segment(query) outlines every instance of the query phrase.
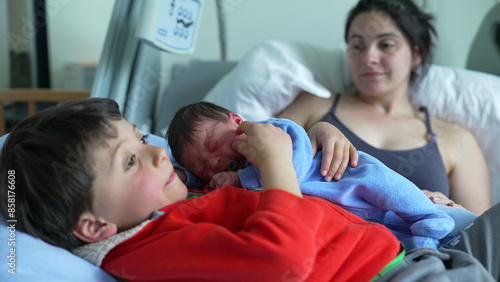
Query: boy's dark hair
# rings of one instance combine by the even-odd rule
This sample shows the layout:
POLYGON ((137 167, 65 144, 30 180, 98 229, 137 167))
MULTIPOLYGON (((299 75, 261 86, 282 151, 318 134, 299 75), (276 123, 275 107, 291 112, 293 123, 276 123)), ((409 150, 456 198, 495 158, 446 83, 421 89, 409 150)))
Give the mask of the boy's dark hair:
POLYGON ((168 128, 166 136, 173 158, 180 162, 180 155, 183 148, 193 142, 200 123, 204 120, 213 120, 221 122, 229 122, 228 114, 232 112, 227 109, 209 102, 200 102, 188 105, 187 105, 179 109, 171 121, 168 128))
POLYGON ((95 176, 92 156, 96 148, 107 145, 106 140, 116 136, 116 129, 110 122, 122 119, 117 103, 111 99, 90 98, 72 101, 45 110, 18 123, 10 133, 3 148, 0 163, 0 172, 1 178, 0 189, 1 213, 7 219, 17 220, 16 228, 51 244, 68 249, 76 247, 84 243, 72 234, 82 213, 86 211, 92 211, 92 186, 95 176))
MULTIPOLYGON (((356 6, 349 12, 345 27, 344 39, 347 43, 349 29, 354 18, 361 13, 376 11, 374 12, 383 12, 390 16, 398 27, 408 39, 412 48, 417 47, 420 49, 422 60, 421 68, 423 77, 427 72, 432 59, 433 35, 437 36, 436 30, 431 22, 434 19, 432 15, 424 12, 410 0, 360 0, 356 6)), ((417 73, 412 70, 410 81, 413 82, 417 79, 417 73)))

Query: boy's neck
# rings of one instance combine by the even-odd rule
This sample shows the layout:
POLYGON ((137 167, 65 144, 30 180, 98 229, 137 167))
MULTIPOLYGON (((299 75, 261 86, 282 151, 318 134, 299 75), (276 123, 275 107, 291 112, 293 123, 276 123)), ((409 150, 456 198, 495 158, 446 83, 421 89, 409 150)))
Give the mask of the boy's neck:
POLYGON ((180 205, 181 204, 185 202, 187 200, 184 200, 177 202, 166 206, 159 210, 166 213, 169 212, 180 205))

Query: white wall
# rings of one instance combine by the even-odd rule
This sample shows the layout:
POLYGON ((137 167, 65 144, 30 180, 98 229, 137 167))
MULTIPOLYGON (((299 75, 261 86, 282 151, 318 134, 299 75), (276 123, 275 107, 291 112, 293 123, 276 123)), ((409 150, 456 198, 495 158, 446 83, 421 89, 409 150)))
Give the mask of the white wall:
MULTIPOLYGON (((225 0, 223 3, 226 19, 228 60, 239 60, 253 47, 260 43, 271 39, 294 40, 308 42, 324 47, 338 47, 342 45, 343 39, 343 25, 348 9, 355 4, 358 0, 344 0, 340 1, 318 0, 312 6, 309 0, 225 0)), ((172 64, 180 62, 186 62, 193 59, 210 60, 220 59, 215 0, 205 0, 201 23, 194 54, 189 57, 164 54, 162 58, 164 62, 165 70, 163 82, 168 83, 172 64)))
POLYGON ((49 53, 51 76, 51 84, 53 88, 62 88, 64 85, 63 77, 64 77, 63 69, 65 64, 78 62, 87 63, 98 62, 104 42, 114 3, 115 0, 47 0, 47 21, 49 53))
MULTIPOLYGON (((329 47, 333 48, 344 46, 343 34, 347 13, 358 0, 346 0, 338 1, 318 0, 314 2, 303 0, 227 0, 223 2, 225 6, 227 27, 228 60, 239 60, 255 45, 268 39, 280 39, 310 42, 321 47, 329 47)), ((418 0, 415 2, 427 11, 435 15, 435 24, 438 34, 436 42, 434 63, 447 66, 464 68, 472 41, 485 15, 496 4, 495 0, 418 0)), ((194 57, 201 59, 214 59, 219 57, 218 49, 216 13, 214 1, 209 0, 205 3, 199 36, 194 57)), ((189 59, 166 54, 164 58, 166 66, 179 61, 185 61, 189 59)))
MULTIPOLYGON (((343 37, 346 14, 358 0, 331 1, 325 0, 310 1, 306 0, 231 0, 225 1, 229 8, 227 14, 229 59, 239 59, 254 45, 267 39, 276 39, 299 40, 312 43, 324 47, 338 47, 344 44, 343 37)), ((470 46, 485 14, 496 4, 495 0, 420 0, 415 2, 436 16, 435 24, 439 37, 437 41, 435 52, 435 63, 455 67, 465 67, 470 46)), ((210 5, 206 5, 205 13, 212 17, 215 13, 210 5)))
POLYGON ((427 2, 429 7, 427 10, 434 14, 436 19, 435 24, 439 37, 435 51, 435 57, 434 62, 437 64, 462 68, 466 66, 467 60, 472 42, 481 24, 483 19, 488 12, 497 2, 496 0, 436 0, 427 2))
POLYGON ((240 58, 248 48, 260 42, 271 39, 297 40, 312 43, 322 47, 338 47, 342 45, 344 25, 348 10, 358 1, 354 0, 331 1, 323 0, 316 1, 298 0, 275 0, 271 1, 259 0, 252 1, 238 1, 240 5, 235 5, 226 13, 228 18, 229 54, 231 58, 240 58))
MULTIPOLYGON (((255 45, 269 39, 297 40, 311 43, 323 47, 338 47, 343 45, 343 33, 346 13, 358 0, 223 0, 227 23, 228 59, 239 60, 255 45)), ((85 62, 98 60, 115 0, 47 0, 48 4, 53 6, 53 13, 49 14, 48 25, 50 56, 53 86, 60 86, 63 65, 69 62, 85 62)), ((483 18, 490 8, 495 4, 495 0, 417 0, 418 5, 426 5, 426 9, 436 15, 436 26, 439 35, 434 62, 443 65, 457 67, 465 67, 470 45, 483 18)), ((186 62, 192 59, 219 59, 219 47, 215 0, 205 0, 204 8, 195 53, 191 56, 179 56, 165 53, 162 57, 165 67, 162 75, 167 81, 170 76, 170 66, 176 62, 186 62)))

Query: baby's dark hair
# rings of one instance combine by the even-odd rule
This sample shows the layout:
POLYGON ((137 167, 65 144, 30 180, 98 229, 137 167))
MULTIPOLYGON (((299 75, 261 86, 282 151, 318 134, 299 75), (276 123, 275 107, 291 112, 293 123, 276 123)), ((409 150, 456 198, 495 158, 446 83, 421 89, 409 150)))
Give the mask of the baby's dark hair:
MULTIPOLYGON (((344 36, 346 43, 348 39, 348 34, 351 24, 355 17, 362 13, 371 12, 383 12, 390 16, 392 20, 405 35, 409 41, 412 48, 419 47, 422 59, 421 69, 422 73, 421 77, 425 76, 427 72, 432 59, 433 36, 437 36, 436 30, 431 22, 434 19, 432 15, 424 12, 410 0, 360 0, 356 6, 349 12, 346 23, 344 36)), ((413 82, 417 80, 417 73, 412 71, 410 81, 413 82)))
POLYGON ((71 101, 42 111, 16 124, 10 133, 3 148, 0 163, 0 172, 1 178, 0 189, 1 213, 7 220, 16 220, 16 228, 51 244, 70 250, 84 243, 72 234, 82 213, 86 211, 92 211, 92 186, 95 176, 93 157, 93 151, 101 146, 107 146, 106 140, 117 136, 116 128, 110 122, 123 119, 117 103, 111 99, 90 98, 86 99, 71 101))
POLYGON ((199 102, 193 104, 187 105, 179 109, 171 121, 168 128, 166 136, 173 158, 180 162, 180 154, 182 153, 182 149, 193 142, 200 123, 204 120, 213 120, 221 122, 229 122, 228 114, 232 113, 230 110, 209 102, 199 102))

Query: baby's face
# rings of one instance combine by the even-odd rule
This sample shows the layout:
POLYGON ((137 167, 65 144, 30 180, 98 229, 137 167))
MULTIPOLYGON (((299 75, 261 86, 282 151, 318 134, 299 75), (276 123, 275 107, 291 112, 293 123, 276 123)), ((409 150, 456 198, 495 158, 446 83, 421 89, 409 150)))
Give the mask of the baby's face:
POLYGON ((190 171, 199 178, 206 182, 210 181, 214 174, 224 171, 236 171, 244 167, 245 157, 232 148, 232 143, 237 140, 246 140, 246 134, 236 134, 237 126, 243 121, 236 115, 229 114, 229 122, 225 123, 211 120, 206 120, 198 127, 193 143, 185 147, 181 154, 180 161, 186 169, 190 171))

